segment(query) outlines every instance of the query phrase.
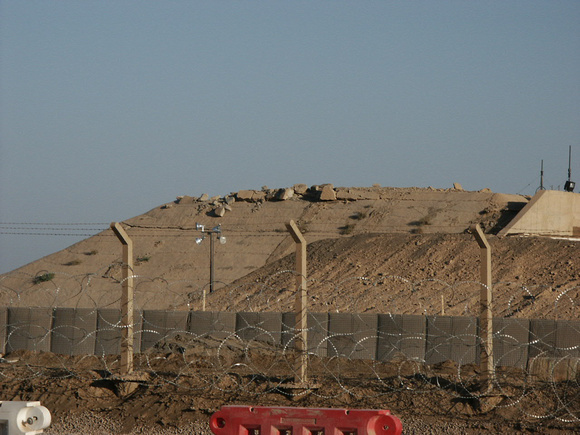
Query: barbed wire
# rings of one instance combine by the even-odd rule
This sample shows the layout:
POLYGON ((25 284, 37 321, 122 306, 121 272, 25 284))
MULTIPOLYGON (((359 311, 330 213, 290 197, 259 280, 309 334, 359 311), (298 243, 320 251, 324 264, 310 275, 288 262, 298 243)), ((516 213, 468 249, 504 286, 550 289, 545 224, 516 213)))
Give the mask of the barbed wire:
MULTIPOLYGON (((494 376, 491 391, 482 388, 479 355, 482 345, 478 330, 478 298, 481 282, 449 282, 433 279, 412 281, 401 276, 353 277, 337 282, 308 280, 308 382, 297 386, 297 364, 302 354, 294 347, 302 331, 297 329, 293 312, 295 272, 282 270, 257 282, 221 287, 210 293, 207 287, 190 280, 170 281, 164 278, 133 275, 136 315, 133 327, 136 344, 135 369, 144 385, 168 386, 198 394, 240 394, 253 398, 275 393, 293 399, 309 396, 327 399, 343 394, 354 400, 434 397, 441 399, 432 403, 433 412, 444 414, 454 405, 473 410, 513 408, 527 420, 553 420, 574 424, 580 423, 580 310, 580 286, 556 290, 548 320, 546 310, 534 298, 536 287, 519 284, 504 299, 511 301, 511 316, 494 319, 494 376), (445 301, 442 315, 441 295, 445 301), (516 316, 526 312, 526 319, 516 316), (564 322, 560 318, 577 319, 564 322)), ((92 382, 107 379, 120 382, 120 336, 124 327, 120 319, 121 263, 115 263, 93 272, 76 275, 41 271, 34 275, 16 272, 0 278, 0 351, 0 379, 28 380, 35 378, 81 378, 92 382)), ((497 283, 504 293, 513 283, 497 283)))
MULTIPOLYGON (((12 222, 2 222, 0 225, 0 234, 9 235, 64 236, 109 237, 113 235, 106 233, 109 228, 110 223, 82 223, 84 222, 70 223, 12 222), (95 227, 93 228, 73 228, 76 226, 95 227), (75 233, 62 233, 62 231, 75 231, 75 233), (85 231, 84 233, 76 233, 76 231, 85 231), (54 231, 48 234, 47 231, 54 231)), ((199 230, 193 225, 191 227, 185 226, 153 226, 130 224, 122 222, 131 237, 139 237, 158 236, 162 234, 169 237, 166 233, 174 232, 198 234, 199 230), (153 232, 150 234, 143 234, 146 232, 153 232)), ((282 225, 278 228, 268 229, 261 229, 259 233, 259 237, 274 237, 279 238, 290 237, 285 229, 282 225)), ((231 234, 256 236, 256 232, 247 230, 246 228, 226 225, 221 227, 223 231, 231 234)), ((326 235, 336 236, 337 231, 319 229, 306 231, 305 234, 313 234, 319 237, 323 237, 326 235)), ((392 229, 386 228, 378 228, 373 230, 373 234, 388 234, 392 233, 392 229)), ((439 228, 439 226, 431 224, 430 228, 439 228)))

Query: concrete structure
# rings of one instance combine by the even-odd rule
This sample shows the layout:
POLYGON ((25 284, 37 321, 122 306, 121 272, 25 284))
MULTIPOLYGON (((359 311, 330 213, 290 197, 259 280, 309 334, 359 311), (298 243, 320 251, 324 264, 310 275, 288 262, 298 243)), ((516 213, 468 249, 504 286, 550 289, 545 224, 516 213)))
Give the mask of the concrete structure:
POLYGON ((498 233, 499 236, 514 235, 520 234, 524 235, 552 236, 563 237, 576 237, 580 238, 580 194, 570 192, 546 190, 540 190, 516 216, 511 222, 498 233))

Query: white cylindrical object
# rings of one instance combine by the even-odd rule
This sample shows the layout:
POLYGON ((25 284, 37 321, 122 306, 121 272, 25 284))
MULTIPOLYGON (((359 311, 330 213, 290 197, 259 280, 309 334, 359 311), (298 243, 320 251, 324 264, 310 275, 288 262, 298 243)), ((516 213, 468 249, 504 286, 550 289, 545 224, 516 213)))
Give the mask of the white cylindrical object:
POLYGON ((45 429, 49 427, 51 423, 51 415, 49 411, 46 407, 40 405, 40 402, 12 401, 0 402, 0 421, 7 421, 8 435, 20 435, 24 434, 29 435, 40 434, 45 429))

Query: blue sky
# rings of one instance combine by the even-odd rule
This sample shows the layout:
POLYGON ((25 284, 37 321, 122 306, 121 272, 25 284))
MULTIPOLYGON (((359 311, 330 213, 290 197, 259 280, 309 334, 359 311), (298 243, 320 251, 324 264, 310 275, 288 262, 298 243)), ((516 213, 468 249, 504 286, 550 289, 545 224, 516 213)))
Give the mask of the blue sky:
MULTIPOLYGON (((567 179, 568 147, 572 145, 572 179, 580 180, 580 1, 274 1, 89 1, 0 0, 0 223, 106 223, 131 218, 182 195, 222 195, 242 189, 326 183, 338 186, 449 187, 457 181, 470 191, 488 187, 497 192, 533 194, 539 185, 540 161, 544 159, 545 185, 557 189, 567 179)), ((72 244, 85 237, 16 235, 0 224, 0 274, 72 244)))

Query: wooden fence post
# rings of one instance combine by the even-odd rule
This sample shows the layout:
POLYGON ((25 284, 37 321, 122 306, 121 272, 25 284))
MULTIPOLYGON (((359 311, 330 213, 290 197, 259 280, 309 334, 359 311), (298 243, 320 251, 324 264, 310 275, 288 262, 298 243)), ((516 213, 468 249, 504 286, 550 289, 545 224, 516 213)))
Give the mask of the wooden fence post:
POLYGON ((298 377, 297 382, 303 384, 307 382, 307 367, 308 363, 307 348, 307 283, 307 242, 292 219, 286 225, 286 226, 296 244, 296 283, 297 287, 296 292, 295 302, 296 324, 295 328, 297 332, 295 343, 296 350, 299 352, 299 357, 297 362, 296 371, 298 377))
POLYGON ((473 233, 480 248, 480 279, 481 283, 480 298, 479 336, 481 341, 480 366, 482 374, 482 380, 488 392, 492 387, 493 381, 495 377, 495 373, 493 351, 492 286, 491 261, 491 248, 480 225, 478 224, 472 227, 473 233))
POLYGON ((130 374, 133 370, 134 338, 133 334, 134 316, 133 296, 134 298, 133 275, 133 245, 131 240, 125 231, 119 223, 114 222, 109 225, 123 245, 122 285, 121 308, 121 324, 122 328, 121 337, 121 374, 130 374))

